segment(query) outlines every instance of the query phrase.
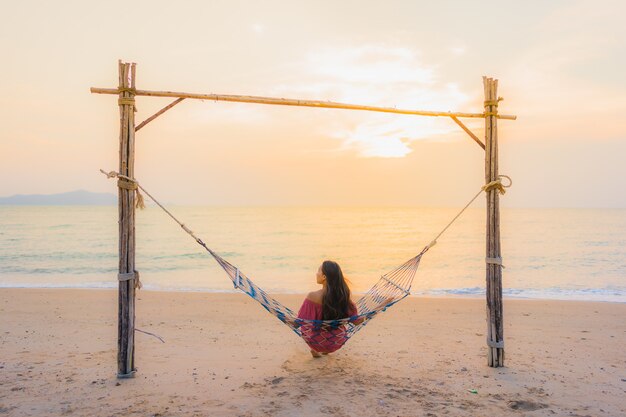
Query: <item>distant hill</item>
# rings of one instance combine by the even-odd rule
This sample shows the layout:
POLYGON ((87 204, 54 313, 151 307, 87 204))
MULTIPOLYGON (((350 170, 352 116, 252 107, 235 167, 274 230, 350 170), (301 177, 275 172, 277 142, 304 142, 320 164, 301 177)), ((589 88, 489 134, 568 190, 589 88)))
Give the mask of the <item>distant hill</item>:
POLYGON ((7 197, 0 197, 0 205, 112 205, 117 204, 117 196, 109 193, 95 193, 83 190, 79 190, 64 193, 44 195, 39 194, 23 195, 15 195, 7 197))

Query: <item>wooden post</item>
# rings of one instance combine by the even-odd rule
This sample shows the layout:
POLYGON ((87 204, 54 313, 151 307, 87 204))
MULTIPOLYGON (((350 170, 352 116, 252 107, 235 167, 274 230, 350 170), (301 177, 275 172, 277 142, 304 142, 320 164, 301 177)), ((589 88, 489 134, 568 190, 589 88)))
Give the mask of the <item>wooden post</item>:
MULTIPOLYGON (((135 294, 135 286, 138 280, 135 274, 135 191, 129 186, 127 181, 118 180, 119 227, 119 271, 118 324, 118 378, 124 378, 133 377, 136 370, 134 364, 135 294)), ((135 63, 123 63, 119 61, 119 96, 118 101, 120 112, 120 156, 119 173, 134 179, 134 164, 135 126, 134 115, 135 63)))
MULTIPOLYGON (((486 295, 488 362, 489 367, 504 367, 503 311, 502 298, 502 272, 500 239, 499 194, 498 189, 492 189, 486 192, 487 209, 486 232, 486 295)), ((498 179, 498 150, 497 117, 498 100, 497 91, 498 80, 483 76, 485 100, 485 182, 489 183, 498 179)))

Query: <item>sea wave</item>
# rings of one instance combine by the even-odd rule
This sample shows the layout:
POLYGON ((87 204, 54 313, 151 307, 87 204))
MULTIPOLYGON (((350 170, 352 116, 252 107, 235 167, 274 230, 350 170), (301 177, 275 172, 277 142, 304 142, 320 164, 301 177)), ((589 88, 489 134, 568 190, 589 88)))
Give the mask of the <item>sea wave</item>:
MULTIPOLYGON (((553 287, 544 289, 532 288, 510 288, 503 290, 503 299, 522 299, 609 302, 626 303, 626 287, 613 287, 574 289, 553 287)), ((0 288, 28 288, 81 289, 110 289, 117 288, 117 282, 109 281, 55 282, 36 282, 14 278, 12 280, 0 282, 0 288)), ((478 287, 468 287, 466 288, 441 288, 412 291, 411 297, 485 298, 485 289, 478 287)), ((194 292, 219 293, 239 293, 237 289, 214 288, 203 286, 196 286, 169 284, 163 285, 151 283, 145 283, 143 289, 153 291, 194 292)), ((270 292, 274 294, 304 294, 306 291, 297 291, 286 289, 278 289, 270 292)), ((365 292, 354 292, 358 296, 365 292)))
MULTIPOLYGON (((602 288, 576 288, 578 289, 553 287, 545 288, 507 288, 503 289, 503 297, 514 299, 538 299, 561 300, 594 301, 601 301, 626 303, 626 287, 620 287, 610 286, 602 288)), ((439 288, 412 292, 412 296, 456 296, 480 298, 484 297, 486 293, 485 288, 477 287, 470 287, 466 288, 439 288)))

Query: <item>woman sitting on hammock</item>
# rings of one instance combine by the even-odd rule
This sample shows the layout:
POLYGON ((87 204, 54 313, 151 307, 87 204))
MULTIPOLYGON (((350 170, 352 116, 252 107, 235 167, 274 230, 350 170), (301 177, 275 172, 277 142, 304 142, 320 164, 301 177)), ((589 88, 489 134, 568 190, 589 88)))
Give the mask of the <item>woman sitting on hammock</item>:
MULTIPOLYGON (((337 320, 352 317, 358 314, 356 305, 351 301, 351 294, 340 267, 336 262, 327 260, 322 263, 317 272, 316 279, 317 283, 323 285, 322 289, 308 293, 298 313, 298 318, 308 320, 337 320)), ((331 326, 327 324, 315 323, 305 323, 300 328, 303 338, 311 349, 312 356, 317 358, 324 354, 332 353, 342 347, 347 339, 345 325, 331 326)), ((353 320, 354 325, 360 324, 363 318, 353 320)))

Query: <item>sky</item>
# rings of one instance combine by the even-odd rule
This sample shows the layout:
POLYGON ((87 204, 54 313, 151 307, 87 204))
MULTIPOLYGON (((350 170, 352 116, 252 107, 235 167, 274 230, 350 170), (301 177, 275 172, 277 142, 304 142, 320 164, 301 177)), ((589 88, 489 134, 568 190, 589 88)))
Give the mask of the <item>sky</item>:
MULTIPOLYGON (((517 121, 499 120, 500 172, 512 176, 513 186, 501 201, 507 207, 626 207, 626 46, 625 3, 621 1, 312 1, 181 1, 111 1, 5 2, 0 30, 0 89, 0 195, 65 192, 78 189, 114 193, 117 188, 98 171, 117 169, 119 115, 115 96, 90 94, 89 87, 117 87, 117 60, 136 62, 138 89, 301 98, 424 110, 482 112, 484 74, 499 79, 500 113, 518 115, 517 121)), ((451 119, 320 109, 187 100, 137 132, 135 177, 157 197, 173 204, 337 206, 461 206, 484 184, 484 152, 451 119)), ((137 97, 137 123, 172 101, 168 98, 137 97)), ((478 136, 484 137, 484 121, 467 119, 466 123, 478 136)))

